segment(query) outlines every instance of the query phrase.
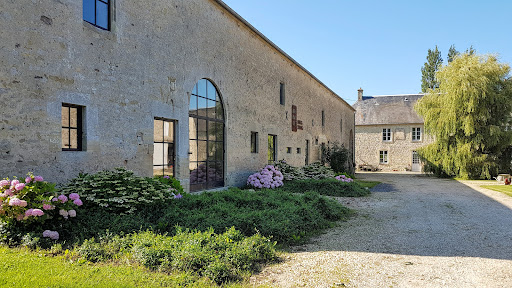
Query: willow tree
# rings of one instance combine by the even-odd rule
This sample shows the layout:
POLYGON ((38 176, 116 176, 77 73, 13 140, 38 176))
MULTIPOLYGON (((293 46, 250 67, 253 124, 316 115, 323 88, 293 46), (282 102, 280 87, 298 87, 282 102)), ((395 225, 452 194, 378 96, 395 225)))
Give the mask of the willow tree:
POLYGON ((433 172, 439 176, 444 175, 475 179, 479 178, 488 179, 498 173, 501 165, 508 163, 509 170, 512 159, 505 159, 501 157, 511 157, 509 152, 512 145, 512 130, 508 128, 512 123, 512 81, 509 76, 510 66, 500 63, 495 56, 481 56, 464 52, 437 72, 436 77, 439 82, 439 87, 433 90, 429 89, 427 94, 418 101, 414 109, 423 117, 426 132, 435 137, 435 142, 418 150, 419 155, 426 163, 426 170, 433 172))

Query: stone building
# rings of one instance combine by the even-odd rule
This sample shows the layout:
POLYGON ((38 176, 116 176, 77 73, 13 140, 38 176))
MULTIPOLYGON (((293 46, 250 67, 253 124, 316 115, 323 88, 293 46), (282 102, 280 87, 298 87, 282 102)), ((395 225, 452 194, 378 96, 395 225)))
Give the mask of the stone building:
POLYGON ((318 161, 321 144, 336 141, 354 150, 354 109, 313 75, 279 48, 220 0, 113 1, 105 0, 42 0, 38 1, 3 1, 0 11, 0 157, 0 176, 25 175, 29 170, 50 180, 60 182, 75 176, 80 172, 90 172, 124 166, 140 175, 167 174, 175 175, 186 189, 194 190, 244 184, 248 175, 260 169, 270 161, 284 159, 296 166, 318 161))
POLYGON ((356 133, 355 137, 356 141, 355 161, 358 168, 369 169, 375 168, 384 171, 422 171, 422 164, 415 149, 433 142, 433 137, 424 134, 423 119, 415 112, 414 105, 424 94, 373 96, 363 96, 363 89, 358 89, 358 100, 354 105, 356 112, 356 133))

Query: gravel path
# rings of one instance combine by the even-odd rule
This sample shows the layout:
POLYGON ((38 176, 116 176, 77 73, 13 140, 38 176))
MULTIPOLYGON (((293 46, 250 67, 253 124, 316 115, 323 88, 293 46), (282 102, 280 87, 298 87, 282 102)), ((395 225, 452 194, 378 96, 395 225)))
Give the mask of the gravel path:
POLYGON ((257 286, 262 284, 274 287, 512 287, 512 198, 498 192, 479 188, 475 183, 433 178, 415 174, 360 173, 357 178, 384 182, 375 187, 371 196, 362 198, 337 198, 341 203, 358 211, 358 215, 321 235, 307 245, 296 247, 284 256, 284 262, 267 268, 251 278, 251 283, 257 286))

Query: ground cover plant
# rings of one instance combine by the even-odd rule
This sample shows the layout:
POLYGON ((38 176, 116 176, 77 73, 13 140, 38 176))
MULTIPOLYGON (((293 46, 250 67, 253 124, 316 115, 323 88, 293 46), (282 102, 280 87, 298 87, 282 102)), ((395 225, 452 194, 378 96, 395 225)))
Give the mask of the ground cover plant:
POLYGON ((370 189, 381 183, 382 182, 376 181, 371 181, 355 179, 355 183, 359 184, 361 187, 370 189))
POLYGON ((341 181, 337 179, 331 178, 325 179, 315 179, 299 180, 287 181, 285 185, 277 189, 278 191, 294 193, 304 193, 308 191, 314 191, 322 195, 330 196, 343 197, 359 197, 366 196, 370 194, 370 190, 367 188, 360 185, 356 182, 347 182, 341 181))
POLYGON ((512 197, 512 185, 481 185, 480 187, 500 192, 512 197))

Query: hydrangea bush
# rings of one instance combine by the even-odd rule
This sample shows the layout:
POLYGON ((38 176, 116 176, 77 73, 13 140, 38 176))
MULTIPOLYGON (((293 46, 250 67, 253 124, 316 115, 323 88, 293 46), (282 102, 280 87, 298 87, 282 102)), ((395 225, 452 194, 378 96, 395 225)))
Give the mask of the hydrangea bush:
MULTIPOLYGON (((43 223, 51 219, 54 221, 64 220, 77 215, 76 209, 84 204, 77 193, 65 194, 58 195, 55 188, 55 184, 46 182, 41 176, 35 176, 30 172, 27 177, 21 181, 15 177, 11 181, 8 177, 0 181, 0 221, 6 224, 23 225, 27 226, 36 223, 43 223)), ((43 237, 48 237, 54 240, 58 239, 58 232, 48 230, 43 233, 43 237)))
POLYGON ((269 188, 273 189, 279 187, 283 185, 283 180, 284 178, 282 173, 275 167, 271 165, 267 165, 267 166, 263 168, 260 172, 253 174, 248 177, 247 184, 255 188, 269 188))
POLYGON ((335 177, 335 179, 336 179, 343 182, 353 182, 353 179, 348 177, 343 174, 340 175, 335 177))

